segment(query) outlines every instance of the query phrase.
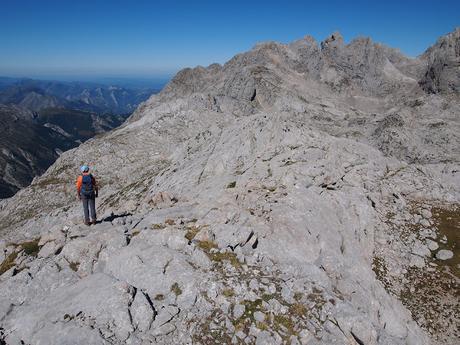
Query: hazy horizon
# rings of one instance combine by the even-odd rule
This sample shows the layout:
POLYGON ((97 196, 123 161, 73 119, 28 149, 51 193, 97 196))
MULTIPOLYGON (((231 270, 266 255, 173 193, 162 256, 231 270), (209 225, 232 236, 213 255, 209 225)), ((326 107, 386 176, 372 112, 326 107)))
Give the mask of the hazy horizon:
POLYGON ((341 32, 347 42, 359 36, 371 37, 375 41, 400 50, 405 55, 414 57, 422 53, 441 36, 454 30, 459 24, 460 2, 451 0, 441 2, 424 0, 399 2, 393 0, 382 3, 361 1, 345 2, 332 0, 328 2, 292 1, 281 4, 274 1, 255 1, 248 3, 237 0, 230 3, 203 1, 198 2, 104 1, 100 0, 71 2, 50 0, 38 1, 25 0, 20 2, 2 2, 3 19, 0 23, 0 45, 2 52, 0 59, 0 75, 41 79, 74 80, 101 78, 170 78, 179 70, 186 67, 206 66, 212 63, 224 63, 236 54, 249 50, 258 42, 269 41, 290 42, 309 34, 319 42, 335 31, 341 32))
POLYGON ((153 77, 143 76, 107 75, 31 75, 0 75, 0 78, 9 78, 15 80, 28 79, 55 82, 61 82, 65 83, 72 82, 90 83, 106 85, 114 85, 124 87, 162 89, 173 76, 151 76, 153 77))

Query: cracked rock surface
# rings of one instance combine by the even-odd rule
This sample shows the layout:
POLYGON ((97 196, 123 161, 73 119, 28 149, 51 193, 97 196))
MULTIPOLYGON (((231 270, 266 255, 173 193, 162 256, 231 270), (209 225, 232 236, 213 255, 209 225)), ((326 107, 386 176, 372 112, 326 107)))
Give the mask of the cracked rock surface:
POLYGON ((412 59, 363 37, 346 44, 338 32, 319 44, 309 37, 287 44, 272 42, 259 44, 250 51, 236 56, 225 64, 181 70, 162 92, 143 103, 122 127, 62 154, 46 173, 10 199, 0 201, 0 343, 13 344, 379 344, 453 344, 459 335, 460 136, 458 74, 449 72, 459 57, 459 29, 436 42, 421 58, 412 59), (101 222, 89 228, 81 224, 81 205, 74 200, 74 180, 80 164, 89 164, 102 186, 97 204, 101 222))

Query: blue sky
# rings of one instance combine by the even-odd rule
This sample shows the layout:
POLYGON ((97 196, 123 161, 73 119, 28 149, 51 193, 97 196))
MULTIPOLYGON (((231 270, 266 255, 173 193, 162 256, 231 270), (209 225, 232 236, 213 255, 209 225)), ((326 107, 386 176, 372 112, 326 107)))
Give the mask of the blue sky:
POLYGON ((272 40, 287 42, 300 38, 308 34, 320 41, 336 30, 340 31, 347 42, 358 36, 370 36, 373 40, 399 49, 408 56, 419 55, 440 36, 451 31, 460 24, 460 1, 429 1, 425 0, 411 1, 336 1, 332 0, 308 1, 261 1, 257 0, 239 1, 170 1, 114 0, 110 1, 62 0, 57 1, 47 0, 0 0, 0 75, 41 77, 82 76, 98 75, 107 76, 151 77, 169 75, 184 67, 209 64, 215 62, 223 63, 239 52, 246 51, 261 41, 272 40))

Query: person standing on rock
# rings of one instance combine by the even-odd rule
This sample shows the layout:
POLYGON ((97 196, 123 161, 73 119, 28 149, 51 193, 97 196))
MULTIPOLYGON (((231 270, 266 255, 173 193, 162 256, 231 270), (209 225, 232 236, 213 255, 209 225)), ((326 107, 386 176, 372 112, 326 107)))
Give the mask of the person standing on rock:
POLYGON ((77 179, 76 185, 77 189, 77 195, 78 199, 82 201, 83 208, 85 221, 85 225, 96 224, 96 219, 95 199, 98 195, 98 187, 95 178, 89 172, 89 166, 84 165, 80 168, 81 174, 77 179), (90 215, 92 220, 90 223, 90 215))

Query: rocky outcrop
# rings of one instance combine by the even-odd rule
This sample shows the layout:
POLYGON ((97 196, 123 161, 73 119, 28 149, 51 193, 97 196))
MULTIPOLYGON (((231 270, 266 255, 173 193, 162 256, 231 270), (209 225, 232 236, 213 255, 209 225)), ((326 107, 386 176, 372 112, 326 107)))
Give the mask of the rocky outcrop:
POLYGON ((417 82, 424 62, 403 57, 395 51, 362 38, 345 45, 337 33, 319 45, 308 37, 290 44, 264 43, 224 64, 181 71, 162 92, 141 105, 124 126, 62 155, 49 170, 10 200, 0 202, 1 261, 0 278, 0 326, 6 343, 141 343, 180 344, 196 343, 315 344, 447 344, 455 342, 458 322, 458 252, 455 237, 460 199, 458 98, 426 93, 417 82), (89 228, 81 225, 80 206, 74 197, 73 180, 81 163, 92 166, 102 185, 98 207, 102 222, 89 228))
POLYGON ((460 91, 460 28, 457 28, 454 32, 442 37, 420 57, 421 59, 426 62, 427 66, 426 71, 420 83, 424 90, 431 93, 452 93, 458 95, 460 91))

